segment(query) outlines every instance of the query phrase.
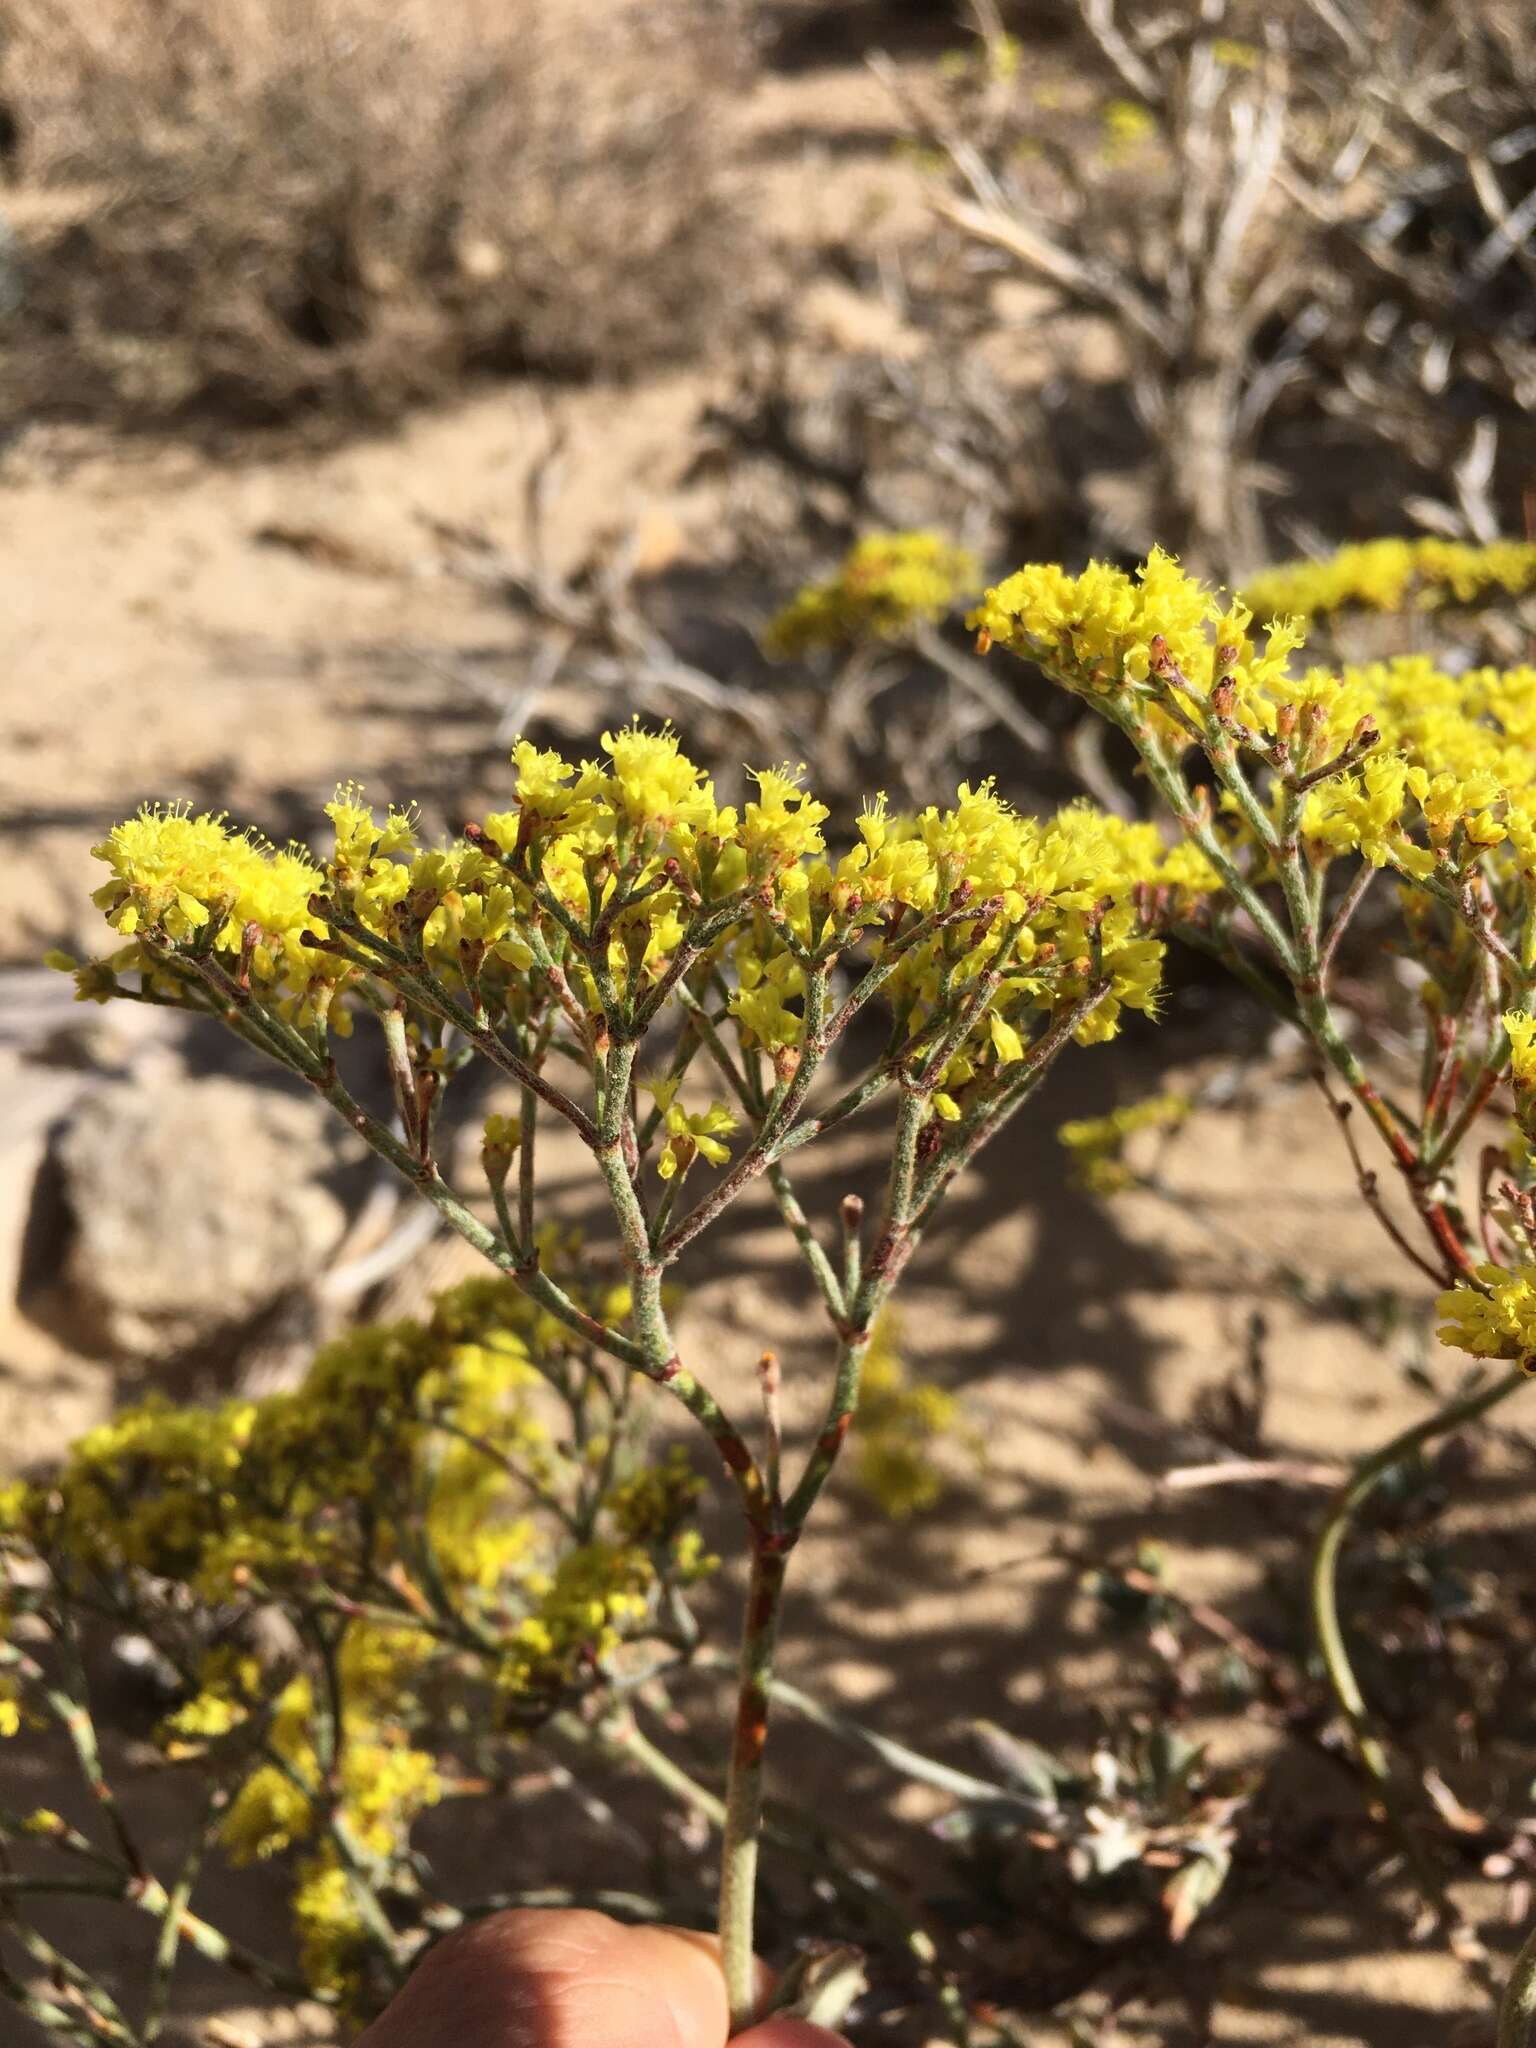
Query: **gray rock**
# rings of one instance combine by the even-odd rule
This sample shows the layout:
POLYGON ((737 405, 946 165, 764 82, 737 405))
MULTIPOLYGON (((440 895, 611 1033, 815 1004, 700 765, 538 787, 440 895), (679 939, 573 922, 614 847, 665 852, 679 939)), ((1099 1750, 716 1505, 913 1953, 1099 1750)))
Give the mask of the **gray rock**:
POLYGON ((60 1226, 57 1262, 46 1286, 50 1319, 84 1352, 150 1362, 185 1355, 262 1314, 287 1295, 312 1285, 345 1233, 347 1212, 332 1183, 348 1153, 344 1135, 321 1104, 225 1077, 191 1079, 167 1074, 94 1089, 79 1100, 54 1149, 60 1226))

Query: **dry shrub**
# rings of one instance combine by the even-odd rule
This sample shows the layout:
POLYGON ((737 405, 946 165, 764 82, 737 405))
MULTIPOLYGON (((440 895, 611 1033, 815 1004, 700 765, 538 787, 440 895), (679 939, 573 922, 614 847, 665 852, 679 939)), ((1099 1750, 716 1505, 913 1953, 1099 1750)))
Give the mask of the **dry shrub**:
MULTIPOLYGON (((1076 366, 1085 318, 1114 337, 1128 488, 1106 504, 1097 541, 1144 552, 1150 533, 1222 575, 1264 561, 1280 532, 1287 553, 1325 533, 1398 528, 1406 512, 1447 532, 1517 530, 1532 470, 1531 405, 1536 386, 1536 324, 1532 318, 1536 66, 1527 8, 1500 0, 1216 0, 1079 0, 1070 67, 1046 78, 1006 28, 1024 20, 994 0, 975 0, 969 51, 924 80, 882 66, 925 159, 949 182, 937 204, 970 245, 948 274, 978 323, 973 349, 1010 319, 996 291, 1021 283, 1050 295, 1038 331, 1064 316, 1052 370, 1074 394, 1065 411, 1079 437, 1105 393, 1076 366)), ((1094 496, 1080 467, 1067 496, 1094 496)))
POLYGON ((660 9, 505 0, 440 8, 414 0, 22 0, 9 66, 30 185, 49 189, 54 223, 32 240, 7 366, 11 403, 131 417, 207 416, 262 423, 327 408, 345 415, 386 418, 476 372, 619 373, 700 350, 727 316, 744 266, 722 178, 735 41, 685 3, 660 9))

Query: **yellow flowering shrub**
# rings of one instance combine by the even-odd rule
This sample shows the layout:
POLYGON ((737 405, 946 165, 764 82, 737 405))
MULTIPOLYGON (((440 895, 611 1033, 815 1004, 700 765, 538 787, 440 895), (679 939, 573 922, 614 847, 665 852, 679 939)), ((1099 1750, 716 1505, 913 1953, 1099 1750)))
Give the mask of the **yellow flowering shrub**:
MULTIPOLYGON (((366 2012, 388 1991, 402 1950, 378 1899, 408 1877, 418 1919, 437 1910, 411 1830, 462 1774, 463 1728, 472 1726, 478 1762, 511 1769, 525 1735, 601 1690, 619 1660, 665 1625, 678 1598, 712 1566, 691 1517, 702 1484, 682 1450, 646 1463, 623 1394, 604 1374, 590 1342, 539 1308, 510 1280, 489 1276, 439 1295, 428 1318, 356 1329, 326 1347, 294 1390, 206 1409, 144 1401, 84 1436, 51 1478, 5 1490, 0 1557, 15 1609, 59 1630, 53 1602, 104 1600, 152 1642, 181 1689, 156 1731, 166 1762, 203 1772, 220 1790, 207 1841, 233 1865, 284 1860, 304 1990, 366 2012), (273 1608, 285 1616, 290 1640, 277 1655, 259 1653, 248 1630, 273 1608)), ((16 1733, 24 1703, 76 1740, 85 1702, 64 1703, 19 1641, 0 1653, 0 1732, 16 1733)), ((552 1272, 575 1274, 581 1248, 546 1231, 538 1250, 552 1272)), ((23 1832, 68 1851, 73 1833, 53 1815, 33 1813, 23 1832)), ((217 1957, 223 1937, 197 1923, 199 1945, 217 1957)))
MULTIPOLYGON (((721 1924, 733 2000, 750 1996, 750 1848, 760 1825, 767 1658, 788 1556, 858 1414, 857 1476, 896 1514, 936 1497, 930 1447, 954 1420, 947 1395, 909 1379, 876 1325, 946 1190, 1069 1048, 1113 1040, 1130 1014, 1155 1015, 1169 927, 1220 886, 1209 860, 1158 830, 1078 803, 1044 819, 1018 813, 991 780, 962 784, 951 803, 896 815, 881 796, 839 821, 788 763, 757 768, 739 801, 725 801, 673 732, 628 724, 606 734, 595 759, 515 744, 509 801, 444 842, 426 839, 414 808, 338 789, 318 849, 280 848, 212 812, 149 804, 98 843, 109 950, 73 971, 81 999, 171 1004, 223 1025, 320 1097, 487 1261, 485 1278, 440 1299, 429 1319, 352 1331, 321 1351, 300 1388, 196 1411, 150 1400, 113 1417, 7 1509, 6 1543, 49 1575, 67 1640, 70 1602, 105 1584, 163 1652, 182 1689, 159 1730, 165 1757, 218 1783, 208 1842, 233 1862, 281 1860, 289 1872, 303 1983, 364 2013, 388 1995, 421 1932, 463 1909, 424 1896, 416 1824, 472 1774, 494 1779, 516 1739, 546 1727, 641 1756, 620 1679, 635 1658, 687 1660, 698 1634, 685 1595, 714 1562, 690 1518, 698 1483, 685 1459, 638 1462, 627 1446, 645 1381, 682 1404, 736 1493, 753 1575, 727 1794, 721 1924), (791 1476, 778 1417, 777 1364, 765 1360, 761 1436, 730 1413, 673 1332, 671 1271, 730 1204, 755 1183, 769 1192, 826 1308, 831 1354, 823 1419, 791 1476), (848 1205, 834 1246, 802 1210, 792 1176, 799 1149, 884 1101, 895 1111, 885 1194, 868 1231, 848 1205), (579 1140, 607 1200, 620 1279, 600 1294, 546 1217, 542 1138, 555 1118, 579 1140), (479 1120, 478 1184, 458 1185, 443 1165, 442 1106, 472 1067, 511 1092, 479 1120), (273 1607, 292 1625, 293 1647, 263 1659, 241 1640, 242 1618, 273 1607), (394 1095, 388 1122, 349 1085, 369 1033, 394 1095), (165 1621, 165 1588, 181 1616, 222 1617, 214 1631, 165 1621)), ((848 637, 898 637, 942 616, 978 579, 970 558, 932 535, 874 535, 783 616, 770 637, 783 653, 848 637)), ((0 1666, 43 1685, 24 1652, 0 1666)))
MULTIPOLYGON (((1002 646, 1029 659, 1128 733, 1195 853, 1229 896, 1272 886, 1308 944, 1321 943, 1300 897, 1322 900, 1331 863, 1349 855, 1390 871, 1419 892, 1404 903, 1417 951, 1440 975, 1464 976, 1475 955, 1509 943, 1515 955, 1514 997, 1532 957, 1523 906, 1536 843, 1536 669, 1473 667, 1454 675, 1420 654, 1329 670, 1294 663, 1303 636, 1294 619, 1273 618, 1258 641, 1249 604, 1210 592, 1156 551, 1135 575, 1098 563, 1074 577, 1052 565, 1028 566, 988 592, 969 617, 983 647, 1002 646), (1192 749, 1207 754, 1215 773, 1216 805, 1184 782, 1192 749), (1482 904, 1484 883, 1497 935, 1481 917, 1462 917, 1456 903, 1469 887, 1482 904), (1424 916, 1440 918, 1439 945, 1428 947, 1424 916)), ((1296 965, 1294 931, 1279 949, 1287 971, 1296 965)), ((1282 937, 1272 913, 1260 911, 1266 939, 1282 937)), ((1218 912, 1214 895, 1202 915, 1207 925, 1218 912)))
MULTIPOLYGON (((494 1781, 519 1737, 544 1729, 648 1769, 673 1796, 688 1780, 636 1721, 699 1649, 686 1591, 713 1564, 689 1518, 698 1485, 686 1463, 633 1457, 637 1386, 676 1402, 712 1449, 743 1529, 750 1576, 725 1790, 683 1792, 722 1828, 720 1937, 736 2023, 752 2010, 752 1909, 775 1635, 790 1556, 853 1431, 855 1476, 897 1515, 932 1504, 941 1482, 930 1451, 956 1420, 950 1396, 906 1377, 882 1318, 946 1193, 1064 1055, 1156 1015, 1170 946, 1202 950, 1304 1037, 1356 1162, 1362 1199, 1440 1295, 1445 1343, 1516 1369, 1420 1426, 1409 1448, 1505 1396, 1536 1349, 1536 1181, 1530 1129, 1484 1144, 1485 1112, 1536 1125, 1536 668, 1441 668, 1427 655, 1335 668, 1304 662, 1298 620, 1209 589, 1159 551, 1139 567, 1028 565, 983 593, 970 616, 980 647, 1017 654, 1118 728, 1138 760, 1149 816, 1072 804, 1045 818, 1020 814, 990 778, 907 815, 877 797, 841 818, 785 763, 760 768, 731 802, 670 730, 618 727, 591 759, 516 744, 508 806, 429 844, 413 809, 338 790, 323 850, 279 850, 218 816, 150 805, 100 842, 109 951, 73 970, 81 998, 171 1004, 221 1024, 317 1094, 486 1261, 486 1278, 441 1299, 428 1320, 348 1333, 293 1392, 196 1411, 141 1403, 83 1439, 55 1476, 0 1503, 4 1549, 42 1567, 12 1596, 70 1652, 75 1605, 107 1585, 166 1656, 183 1689, 159 1731, 166 1759, 211 1773, 220 1795, 208 1838, 232 1859, 286 1859, 305 1984, 364 2013, 386 1998, 420 1940, 466 1908, 424 1898, 417 1823, 473 1781, 494 1781), (673 1324, 673 1270, 750 1187, 770 1199, 825 1311, 828 1362, 817 1419, 800 1444, 785 1444, 778 1360, 763 1355, 757 1419, 733 1414, 673 1324), (1338 952, 1372 888, 1395 947, 1414 962, 1419 1077, 1381 1076, 1335 1009, 1338 952), (859 1118, 883 1134, 878 1213, 847 1195, 834 1219, 808 1214, 795 1179, 802 1149, 859 1118), (608 1215, 580 1260, 546 1220, 550 1119, 579 1144, 608 1215), (484 1113, 476 1172, 447 1168, 441 1110, 472 1069, 514 1098, 484 1113), (294 1626, 294 1647, 261 1659, 241 1640, 240 1620, 275 1604, 294 1626), (394 1115, 380 1117, 348 1082, 364 1041, 383 1053, 394 1115), (616 1284, 591 1283, 606 1251, 616 1284), (1477 1132, 1481 1173, 1461 1171, 1477 1132)), ((775 624, 779 652, 910 630, 952 605, 972 566, 928 536, 874 536, 775 624)), ((1090 1185, 1123 1184, 1125 1139, 1177 1121, 1188 1105, 1169 1094, 1061 1130, 1090 1185)), ((0 1648, 0 1733, 39 1703, 79 1737, 78 1703, 15 1641, 0 1648)), ((1320 1649, 1370 1769, 1330 1591, 1338 1522, 1313 1580, 1320 1649)), ((172 1894, 122 1854, 125 1901, 163 1912, 172 1894)), ((1413 576, 1472 591, 1473 570, 1420 554, 1413 576)), ((229 1942, 194 1919, 194 1945, 229 1960, 229 1942)), ((33 1834, 66 1855, 79 1845, 51 1823, 33 1834)), ((75 1741, 83 1770, 105 1785, 93 1742, 75 1741)))
MULTIPOLYGON (((1111 986, 1094 1030, 1103 1036, 1121 1007, 1151 1008, 1162 950, 1132 900, 1145 884, 1199 892, 1212 878, 1154 832, 1079 805, 1044 823, 1016 814, 990 783, 963 787, 953 808, 897 819, 879 801, 859 818, 853 846, 834 858, 823 839, 827 812, 788 770, 762 770, 753 801, 724 806, 671 734, 628 728, 606 737, 608 765, 570 764, 520 743, 515 804, 449 846, 422 847, 408 811, 377 818, 350 789, 329 806, 335 849, 323 863, 272 848, 218 818, 150 807, 113 831, 96 851, 113 871, 97 900, 126 945, 77 972, 82 994, 97 1000, 123 993, 205 1009, 311 1068, 360 1011, 380 1010, 380 982, 440 980, 445 997, 407 1018, 404 1049, 417 1099, 435 1094, 450 1078, 444 1027, 473 1028, 558 1049, 566 1032, 645 1023, 681 980, 726 971, 728 1016, 747 1050, 780 1057, 803 1039, 810 975, 858 947, 869 951, 913 1048, 1004 959, 1008 970, 950 1049, 949 1064, 976 1080, 1023 1053, 1020 1026, 1082 996, 1089 968, 1102 960, 1111 986)), ((695 1112, 677 1098, 679 1074, 653 1080, 661 1177, 726 1161, 737 1112, 722 1100, 695 1112)), ((513 1120, 494 1119, 486 1144, 509 1159, 518 1141, 513 1120)), ((408 1127, 431 1112, 409 1103, 408 1127)))
POLYGON ((1426 535, 1415 539, 1389 538, 1348 545, 1319 561, 1286 562, 1249 579, 1243 594, 1259 615, 1294 614, 1307 619, 1350 609, 1397 612, 1469 605, 1522 595, 1536 586, 1536 543, 1501 540, 1490 543, 1465 543, 1426 535))
MULTIPOLYGON (((1440 1340, 1476 1358, 1514 1360, 1514 1373, 1473 1384, 1377 1454, 1342 1494, 1313 1561, 1312 1601, 1318 1646, 1365 1768, 1386 1785, 1391 1766, 1367 1719, 1338 1618, 1333 1575, 1347 1519, 1397 1460, 1510 1395, 1536 1350, 1536 1183, 1531 1146, 1536 1040, 1536 668, 1444 667, 1426 653, 1336 668, 1300 664, 1303 618, 1351 605, 1430 609, 1536 585, 1536 547, 1508 542, 1480 549, 1431 541, 1384 541, 1254 579, 1242 601, 1209 590, 1160 552, 1133 574, 1096 562, 1075 576, 1052 564, 1028 565, 987 592, 970 617, 983 652, 996 645, 1025 658, 1120 729, 1185 846, 1201 858, 1206 889, 1175 907, 1165 929, 1218 959, 1310 1043, 1318 1079, 1347 1141, 1363 1198, 1399 1251, 1440 1288, 1440 1340), (1341 947, 1375 884, 1378 937, 1414 963, 1418 1077, 1384 1072, 1338 1017, 1333 980, 1341 947), (1482 1120, 1502 1107, 1517 1119, 1503 1145, 1488 1142, 1482 1120), (1395 1203, 1379 1183, 1382 1162, 1397 1176, 1395 1203), (1270 618, 1261 640, 1253 632, 1254 608, 1270 618)), ((1117 1154, 1129 1113, 1068 1126, 1061 1134, 1092 1178, 1118 1180, 1117 1154)))
MULTIPOLYGON (((1075 576, 1052 564, 1028 565, 986 592, 970 619, 981 651, 1002 646, 1090 705, 1125 737, 1166 819, 1200 863, 1204 885, 1165 913, 1165 933, 1222 961, 1245 987, 1308 1043, 1314 1072, 1347 1146, 1362 1199, 1398 1252, 1439 1289, 1440 1342, 1479 1361, 1510 1361, 1502 1376, 1476 1368, 1434 1409, 1368 1458, 1342 1487, 1316 1539, 1309 1586, 1315 1648, 1360 1762, 1412 1848, 1390 1755, 1354 1670, 1337 1593, 1338 1558, 1353 1516, 1388 1474, 1414 1462, 1432 1440, 1478 1420, 1524 1385, 1536 1343, 1536 668, 1453 664, 1426 653, 1343 666, 1302 663, 1303 620, 1351 606, 1432 611, 1536 588, 1536 545, 1386 540, 1253 579, 1241 600, 1208 589, 1159 552, 1133 574, 1096 562, 1075 576), (1395 1006, 1418 1059, 1396 1062, 1344 1023, 1337 1006, 1337 963, 1372 892, 1373 940, 1411 963, 1413 994, 1395 1006), (1513 1110, 1501 1143, 1488 1120, 1513 1110)), ((1116 1182, 1124 1112, 1062 1131, 1090 1179, 1116 1182)), ((1536 1940, 1527 1944, 1507 1997, 1500 2032, 1515 2040, 1531 2010, 1536 1940)), ((1409 1858, 1432 1914, 1446 1910, 1438 1880, 1413 1850, 1409 1858)))
POLYGON ((771 620, 763 636, 764 650, 776 659, 865 639, 898 639, 915 623, 936 623, 980 584, 980 570, 973 556, 931 532, 872 533, 856 543, 833 576, 803 590, 771 620))

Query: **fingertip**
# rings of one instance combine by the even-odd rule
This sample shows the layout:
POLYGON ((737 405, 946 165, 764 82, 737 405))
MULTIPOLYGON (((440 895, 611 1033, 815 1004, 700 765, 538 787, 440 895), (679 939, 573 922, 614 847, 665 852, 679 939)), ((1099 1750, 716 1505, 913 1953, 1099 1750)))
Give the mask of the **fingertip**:
POLYGON ((387 2012, 368 2031, 357 2048, 571 2048, 621 2041, 639 2048, 716 2048, 726 2034, 726 1997, 718 1962, 706 1947, 670 1929, 625 1926, 592 1912, 512 1910, 475 1922, 448 1937, 428 1953, 387 2012))
POLYGON ((781 2017, 768 2019, 735 2038, 731 2048, 850 2048, 845 2037, 807 2021, 796 2018, 781 2017))

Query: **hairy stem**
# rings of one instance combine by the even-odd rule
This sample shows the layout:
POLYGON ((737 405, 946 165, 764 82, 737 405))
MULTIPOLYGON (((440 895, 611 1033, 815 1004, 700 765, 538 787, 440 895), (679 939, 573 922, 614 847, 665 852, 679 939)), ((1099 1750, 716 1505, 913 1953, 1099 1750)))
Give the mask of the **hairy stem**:
POLYGON ((755 2014, 753 1927, 757 1862, 763 1810, 763 1758, 768 1725, 769 1685, 785 1580, 786 1554, 780 1545, 770 1541, 754 1544, 741 1643, 736 1718, 728 1778, 721 1857, 719 1931, 733 2033, 751 2024, 755 2014))

